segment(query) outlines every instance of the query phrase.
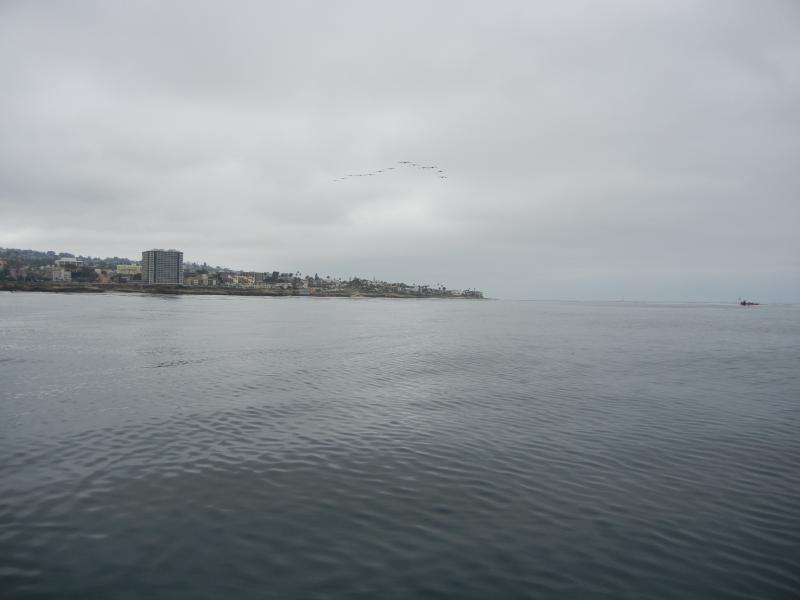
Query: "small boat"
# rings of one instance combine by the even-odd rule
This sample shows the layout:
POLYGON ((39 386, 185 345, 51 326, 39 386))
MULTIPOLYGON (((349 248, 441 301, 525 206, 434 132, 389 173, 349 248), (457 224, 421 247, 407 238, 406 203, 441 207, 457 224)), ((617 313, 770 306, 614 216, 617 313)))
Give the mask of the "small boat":
POLYGON ((749 301, 742 299, 738 303, 742 306, 756 306, 761 304, 757 302, 755 302, 749 301))

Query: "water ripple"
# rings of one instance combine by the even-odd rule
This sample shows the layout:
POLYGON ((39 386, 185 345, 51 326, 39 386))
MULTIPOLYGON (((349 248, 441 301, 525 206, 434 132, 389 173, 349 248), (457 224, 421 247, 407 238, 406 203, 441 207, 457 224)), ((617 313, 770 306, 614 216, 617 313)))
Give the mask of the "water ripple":
POLYGON ((15 324, 0 320, 4 350, 17 348, 21 357, 0 390, 0 590, 12 597, 397 597, 793 597, 800 588, 800 451, 796 348, 785 339, 799 333, 795 314, 760 312, 762 323, 741 324, 742 311, 633 306, 614 313, 608 306, 481 303, 326 302, 164 301, 156 297, 120 298, 118 303, 63 297, 53 318, 40 308, 55 298, 3 306, 15 324), (119 335, 112 346, 81 321, 89 303, 95 312, 114 311, 119 335), (692 339, 690 357, 681 354, 692 339))

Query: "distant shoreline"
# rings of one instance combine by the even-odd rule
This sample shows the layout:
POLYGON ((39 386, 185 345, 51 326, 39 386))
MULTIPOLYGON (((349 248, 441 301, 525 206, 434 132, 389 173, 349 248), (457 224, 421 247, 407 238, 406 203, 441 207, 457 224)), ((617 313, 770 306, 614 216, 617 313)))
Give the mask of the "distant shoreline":
POLYGON ((398 298, 420 299, 429 298, 474 300, 483 298, 460 296, 453 296, 439 293, 419 294, 381 293, 347 289, 341 290, 319 291, 309 294, 307 290, 288 289, 281 290, 258 288, 207 287, 191 286, 111 284, 31 282, 7 282, 0 282, 0 291, 59 293, 133 293, 167 295, 219 295, 269 297, 293 297, 398 298))

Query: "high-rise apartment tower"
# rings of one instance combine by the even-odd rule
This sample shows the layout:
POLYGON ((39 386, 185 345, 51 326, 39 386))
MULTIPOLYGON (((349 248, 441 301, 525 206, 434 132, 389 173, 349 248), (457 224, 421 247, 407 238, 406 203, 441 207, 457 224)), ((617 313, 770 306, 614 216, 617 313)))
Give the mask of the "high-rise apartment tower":
POLYGON ((146 284, 167 284, 178 285, 183 284, 183 253, 176 250, 168 250, 154 249, 142 252, 142 282, 146 284))

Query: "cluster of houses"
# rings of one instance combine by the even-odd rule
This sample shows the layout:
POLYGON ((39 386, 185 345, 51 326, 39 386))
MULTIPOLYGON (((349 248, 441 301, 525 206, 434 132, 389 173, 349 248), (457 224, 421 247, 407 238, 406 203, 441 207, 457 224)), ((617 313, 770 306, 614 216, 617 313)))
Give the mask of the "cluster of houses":
POLYGON ((449 290, 442 286, 414 285, 387 282, 375 279, 365 279, 355 278, 347 279, 331 277, 303 276, 299 273, 225 271, 223 272, 184 272, 183 286, 219 286, 233 288, 249 288, 291 292, 296 295, 332 295, 356 292, 372 295, 444 296, 457 297, 482 298, 482 293, 476 290, 449 290))
MULTIPOLYGON (((62 283, 76 281, 80 282, 113 283, 119 281, 119 276, 114 268, 95 268, 81 260, 74 257, 57 258, 52 264, 21 264, 17 261, 0 258, 0 279, 7 280, 30 282, 41 282, 50 281, 62 283)), ((141 267, 130 266, 136 268, 141 274, 141 267)))
MULTIPOLYGON (((290 273, 276 271, 268 272, 249 272, 210 267, 193 263, 181 263, 178 267, 181 276, 172 279, 187 287, 214 287, 269 290, 294 295, 346 295, 351 294, 380 295, 483 298, 482 293, 476 290, 450 290, 440 285, 434 286, 389 282, 372 279, 307 276, 303 276, 300 272, 290 273)), ((151 283, 142 268, 149 269, 145 261, 138 263, 125 259, 95 259, 62 255, 48 256, 52 262, 39 259, 32 264, 20 264, 19 260, 9 261, 0 257, 0 279, 29 282, 86 283, 105 285, 116 284, 139 285, 151 283)))

